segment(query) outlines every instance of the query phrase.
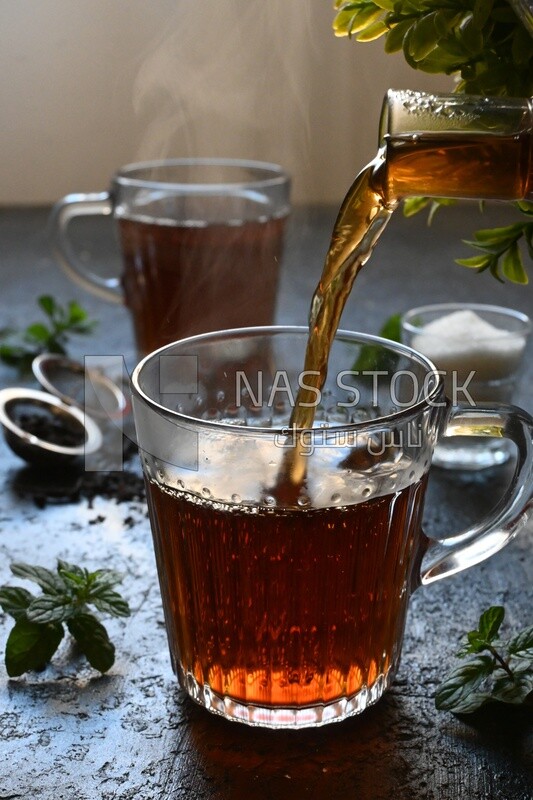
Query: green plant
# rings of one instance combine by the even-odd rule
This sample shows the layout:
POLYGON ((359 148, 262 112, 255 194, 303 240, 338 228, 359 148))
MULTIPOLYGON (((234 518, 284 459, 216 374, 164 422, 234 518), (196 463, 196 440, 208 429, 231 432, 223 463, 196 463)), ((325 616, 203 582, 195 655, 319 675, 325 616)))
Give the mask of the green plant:
POLYGON ((499 639, 499 633, 505 614, 504 607, 493 606, 481 614, 477 629, 471 631, 466 635, 463 645, 457 654, 460 659, 468 655, 474 656, 451 671, 437 689, 435 699, 436 709, 458 713, 472 713, 485 704, 495 702, 513 705, 533 705, 533 627, 527 628, 505 642, 499 639))
MULTIPOLYGON (((348 0, 335 0, 337 12, 333 24, 336 36, 348 36, 362 43, 384 37, 385 53, 401 52, 411 68, 430 73, 444 73, 459 78, 454 91, 482 95, 533 96, 533 39, 509 0, 348 0)), ((479 231, 466 243, 482 251, 482 255, 456 261, 460 264, 483 271, 487 269, 500 280, 504 278, 517 283, 528 283, 520 248, 520 240, 526 243, 528 256, 533 259, 532 247, 533 225, 530 219, 505 229, 479 231)), ((404 215, 410 216, 429 206, 429 223, 439 207, 456 202, 448 199, 411 198, 404 203, 404 215)), ((515 203, 517 209, 531 218, 533 207, 531 203, 515 203)))
POLYGON ((115 648, 108 636, 106 629, 88 607, 92 604, 99 612, 119 617, 130 616, 129 604, 113 589, 122 579, 120 574, 112 570, 102 569, 93 572, 58 559, 56 572, 43 567, 19 563, 11 563, 11 572, 17 577, 35 582, 42 590, 42 594, 37 597, 22 587, 0 586, 0 607, 16 621, 8 637, 5 652, 5 660, 8 676, 21 676, 25 671, 43 669, 57 649, 64 635, 64 623, 91 665, 101 672, 106 672, 114 664, 115 648))
POLYGON ((86 311, 75 301, 70 301, 64 306, 60 305, 51 295, 41 295, 36 302, 47 318, 47 322, 35 322, 29 325, 24 329, 19 331, 9 328, 0 329, 0 360, 9 365, 23 370, 29 368, 33 359, 42 352, 66 354, 67 345, 72 335, 86 335, 91 333, 97 324, 95 320, 90 320, 86 311))

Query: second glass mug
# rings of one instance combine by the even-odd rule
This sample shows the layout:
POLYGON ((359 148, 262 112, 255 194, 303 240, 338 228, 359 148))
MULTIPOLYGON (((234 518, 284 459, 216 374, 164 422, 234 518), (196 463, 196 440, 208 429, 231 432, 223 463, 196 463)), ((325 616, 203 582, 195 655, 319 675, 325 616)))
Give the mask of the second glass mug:
POLYGON ((338 332, 331 352, 327 382, 318 400, 313 430, 291 431, 289 416, 302 375, 307 329, 274 327, 217 332, 178 341, 148 356, 137 366, 132 377, 134 413, 141 458, 148 489, 149 509, 172 664, 182 687, 199 704, 228 719, 271 728, 300 728, 342 721, 376 702, 392 681, 398 667, 409 596, 418 587, 473 566, 499 550, 517 534, 529 516, 533 486, 533 418, 518 409, 504 406, 471 409, 449 406, 439 374, 428 359, 404 345, 361 334, 338 332), (428 470, 437 440, 446 435, 497 435, 514 440, 518 454, 513 481, 489 518, 444 541, 429 540, 420 528, 428 470), (375 357, 375 367, 359 374, 352 368, 363 346, 375 357), (291 466, 296 458, 305 458, 305 477, 298 485, 290 484, 291 466))
POLYGON ((167 343, 192 334, 230 327, 273 323, 285 223, 290 209, 290 178, 279 165, 236 159, 191 159, 183 158, 127 165, 113 176, 110 192, 67 195, 54 206, 51 217, 51 229, 56 256, 67 274, 86 289, 107 300, 126 303, 132 315, 138 352, 143 355, 167 343), (67 229, 75 216, 112 215, 117 222, 123 261, 123 277, 103 277, 91 271, 77 255, 67 229))

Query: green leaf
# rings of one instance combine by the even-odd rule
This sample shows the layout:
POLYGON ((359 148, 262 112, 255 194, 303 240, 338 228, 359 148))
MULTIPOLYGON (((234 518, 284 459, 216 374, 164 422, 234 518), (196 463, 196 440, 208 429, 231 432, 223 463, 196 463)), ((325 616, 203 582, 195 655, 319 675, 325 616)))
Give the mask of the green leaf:
POLYGON ((494 4, 494 0, 475 0, 473 12, 473 24, 479 31, 483 28, 490 18, 491 12, 494 4))
POLYGON ((26 616, 29 621, 41 624, 64 621, 71 617, 76 611, 76 607, 72 603, 71 598, 67 596, 53 595, 42 595, 31 602, 26 611, 26 616))
POLYGON ((482 34, 478 28, 474 23, 472 14, 468 14, 460 25, 460 35, 461 45, 467 50, 470 55, 475 56, 479 54, 483 48, 484 43, 484 39, 482 34))
POLYGON ((529 658, 533 657, 533 626, 522 631, 513 638, 510 641, 508 645, 508 652, 512 655, 524 654, 529 658))
POLYGON ((122 583, 124 577, 122 573, 114 570, 103 569, 90 573, 89 578, 89 582, 91 586, 91 591, 96 591, 102 589, 108 589, 122 583))
POLYGON ((390 316, 383 325, 379 333, 380 336, 395 342, 401 342, 402 338, 401 335, 401 320, 402 316, 399 312, 390 316))
POLYGON ((435 23, 436 11, 422 17, 412 28, 409 37, 409 52, 413 59, 418 62, 426 58, 436 47, 440 38, 440 34, 435 23))
POLYGON ((87 571, 77 565, 67 562, 61 559, 57 559, 57 571, 60 576, 64 572, 75 574, 85 580, 88 574, 87 571))
POLYGON ((80 589, 83 589, 87 587, 89 578, 89 573, 85 570, 76 565, 58 559, 57 568, 58 575, 62 578, 66 585, 78 593, 80 589))
POLYGON ((390 30, 382 20, 377 20, 369 25, 356 35, 356 40, 360 42, 368 42, 373 41, 379 38, 390 30))
POLYGON ((525 201, 517 201, 516 205, 522 213, 528 215, 533 216, 533 202, 525 201))
POLYGON ((6 669, 10 677, 17 677, 29 670, 41 669, 47 664, 57 649, 64 634, 62 625, 58 623, 53 623, 45 625, 40 625, 23 618, 18 620, 10 633, 6 644, 5 657, 6 669))
POLYGON ((481 638, 488 642, 492 642, 497 636, 505 615, 505 611, 503 607, 499 606, 492 606, 481 614, 478 625, 478 633, 481 638))
POLYGON ((25 334, 25 338, 36 342, 43 343, 43 344, 47 342, 50 336, 50 331, 47 326, 41 323, 34 323, 26 328, 25 334))
POLYGON ((131 613, 128 602, 118 593, 109 589, 101 589, 95 593, 91 592, 87 598, 87 602, 93 604, 100 612, 119 617, 128 617, 131 613))
POLYGON ((508 704, 517 705, 524 703, 529 694, 533 691, 533 672, 515 676, 513 679, 505 673, 494 684, 491 694, 492 699, 508 704))
POLYGON ((527 285, 529 280, 523 264, 519 248, 518 243, 514 242, 505 253, 502 260, 502 271, 503 275, 513 282, 518 284, 527 285))
POLYGON ((16 619, 25 618, 27 608, 34 598, 32 594, 24 588, 5 586, 0 586, 0 605, 4 612, 16 619))
POLYGON ((86 310, 82 308, 80 304, 75 301, 70 301, 67 306, 68 310, 68 321, 70 325, 86 321, 88 317, 86 310))
POLYGON ((484 269, 491 265, 493 258, 489 255, 480 255, 478 256, 474 256, 461 259, 455 259, 455 263, 462 266, 469 268, 484 269))
POLYGON ((443 682, 438 688, 435 698, 435 705, 438 710, 446 710, 458 713, 470 713, 467 709, 474 710, 486 699, 483 693, 478 693, 479 697, 474 694, 481 684, 493 671, 494 667, 493 659, 489 656, 480 655, 473 659, 458 666, 449 673, 443 682))
POLYGON ((430 203, 430 198, 424 197, 413 197, 403 200, 403 213, 406 218, 413 216, 418 213, 430 203))
POLYGON ((37 303, 45 313, 45 314, 51 318, 53 317, 56 310, 57 306, 55 299, 51 296, 47 295, 43 295, 38 298, 37 303))
POLYGON ((386 36, 385 47, 385 53, 392 53, 397 52, 402 49, 405 36, 413 24, 411 20, 406 20, 395 25, 386 36))
POLYGON ((51 595, 59 595, 65 593, 65 585, 61 578, 50 570, 39 566, 33 566, 25 563, 15 562, 10 565, 11 572, 18 577, 32 581, 38 584, 45 593, 51 595))
POLYGON ((435 26, 441 38, 447 37, 459 23, 462 17, 461 13, 457 13, 455 9, 442 8, 437 11, 435 17, 435 26))
POLYGON ((503 227, 477 230, 474 235, 476 242, 485 245, 500 245, 511 241, 521 234, 522 228, 522 223, 515 223, 515 224, 503 227))
POLYGON ((93 667, 103 673, 109 670, 114 663, 115 655, 115 649, 107 634, 105 627, 91 613, 82 613, 74 617, 67 622, 69 630, 74 637, 79 647, 93 667))
MULTIPOLYGON (((381 345, 364 345, 360 347, 359 354, 353 366, 353 370, 357 372, 362 372, 378 370, 393 370, 396 366, 398 357, 392 352, 385 350, 381 345)), ((386 320, 379 332, 379 335, 393 341, 401 342, 401 314, 394 314, 386 320)))
POLYGON ((513 36, 511 52, 514 63, 519 67, 528 65, 529 62, 532 56, 532 42, 530 34, 523 27, 518 27, 513 31, 513 36))

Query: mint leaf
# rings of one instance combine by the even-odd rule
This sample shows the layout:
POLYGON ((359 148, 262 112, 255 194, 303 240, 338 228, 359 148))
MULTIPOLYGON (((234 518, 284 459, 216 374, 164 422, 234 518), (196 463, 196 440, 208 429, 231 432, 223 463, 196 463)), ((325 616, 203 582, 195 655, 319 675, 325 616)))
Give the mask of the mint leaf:
POLYGON ((37 583, 46 594, 54 595, 63 594, 66 588, 64 583, 59 576, 50 570, 39 566, 33 566, 28 564, 16 562, 10 565, 11 571, 15 576, 29 580, 37 583))
POLYGON ((512 679, 504 673, 502 677, 495 681, 490 697, 494 700, 513 705, 519 705, 524 703, 533 689, 533 672, 527 672, 521 675, 517 675, 512 679))
POLYGON ((478 657, 458 666, 450 672, 444 681, 438 688, 435 698, 435 702, 437 710, 446 710, 464 714, 464 710, 458 712, 457 709, 463 709, 469 696, 477 690, 485 678, 493 672, 494 666, 493 659, 489 656, 476 656, 478 657))
POLYGON ((93 667, 103 673, 108 671, 114 663, 115 655, 115 649, 107 634, 105 627, 91 614, 87 612, 78 614, 67 622, 68 629, 75 639, 80 649, 93 667))
POLYGON ((65 561, 58 558, 57 563, 57 571, 60 576, 62 576, 62 573, 67 572, 76 575, 85 580, 88 574, 86 570, 78 566, 65 561))
POLYGON ((5 657, 6 669, 10 677, 17 677, 29 670, 37 670, 43 668, 55 653, 64 634, 62 624, 54 623, 43 625, 23 619, 18 619, 11 631, 6 644, 5 657))
POLYGON ((511 655, 518 655, 523 658, 528 658, 533 659, 533 626, 524 630, 512 639, 510 641, 508 645, 508 650, 511 655))
POLYGON ((63 595, 43 595, 31 602, 26 611, 26 616, 29 621, 41 624, 53 622, 61 622, 70 618, 77 610, 70 597, 63 595))
POLYGON ((9 636, 6 646, 6 666, 11 676, 19 675, 28 670, 42 667, 51 658, 64 633, 62 622, 66 622, 69 629, 92 666, 104 673, 114 662, 115 649, 105 628, 87 608, 88 603, 93 604, 99 611, 118 617, 130 616, 129 604, 112 587, 122 581, 122 575, 115 570, 103 569, 90 572, 86 569, 59 559, 57 563, 57 573, 43 567, 20 563, 11 564, 13 575, 36 582, 44 592, 36 598, 24 588, 6 586, 0 587, 0 607, 16 619, 16 623, 9 636))
POLYGON ((38 298, 37 302, 40 307, 45 313, 48 317, 53 317, 57 306, 56 302, 52 296, 47 295, 43 295, 38 298))
MULTIPOLYGON (((359 350, 359 354, 352 368, 354 371, 361 372, 379 370, 394 370, 398 360, 397 355, 384 349, 381 345, 362 345, 359 350)), ((390 340, 400 342, 401 340, 401 314, 397 313, 387 319, 380 330, 379 335, 390 340)))
POLYGON ((89 319, 86 311, 75 301, 70 302, 64 308, 49 295, 43 295, 36 300, 40 308, 46 315, 48 324, 37 321, 20 330, 6 329, 0 330, 0 360, 9 365, 17 367, 21 370, 29 368, 34 358, 41 353, 46 352, 65 354, 68 341, 72 334, 85 335, 91 332, 96 325, 95 321, 89 319))
POLYGON ((16 620, 26 617, 26 609, 35 597, 28 590, 18 587, 2 586, 0 589, 0 605, 5 613, 10 615, 16 620))
POLYGON ((122 598, 120 594, 107 588, 103 588, 96 592, 91 592, 87 598, 87 602, 93 604, 97 609, 103 613, 107 613, 113 616, 122 617, 126 617, 130 615, 130 609, 128 603, 122 598))
POLYGON ((492 642, 497 636, 505 615, 505 611, 503 607, 499 606, 492 606, 481 614, 478 625, 478 631, 481 638, 488 642, 492 642))

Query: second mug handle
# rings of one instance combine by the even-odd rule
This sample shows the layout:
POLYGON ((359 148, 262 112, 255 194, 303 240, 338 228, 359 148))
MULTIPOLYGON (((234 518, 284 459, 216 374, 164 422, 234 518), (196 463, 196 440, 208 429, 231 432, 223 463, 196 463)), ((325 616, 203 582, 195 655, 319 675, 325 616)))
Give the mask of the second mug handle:
POLYGON ((420 579, 421 584, 428 584, 479 563, 497 552, 513 539, 528 521, 533 511, 533 418, 522 409, 503 405, 495 405, 481 408, 455 407, 451 410, 444 436, 480 436, 509 438, 517 447, 517 463, 511 482, 505 493, 488 518, 457 535, 443 540, 431 540, 422 562, 420 579))
POLYGON ((90 271, 79 259, 70 241, 68 234, 68 227, 72 219, 79 216, 103 215, 108 216, 114 212, 109 192, 77 194, 66 195, 54 205, 49 221, 54 252, 63 269, 71 279, 88 291, 104 299, 118 303, 123 303, 123 296, 119 277, 104 277, 90 271))

